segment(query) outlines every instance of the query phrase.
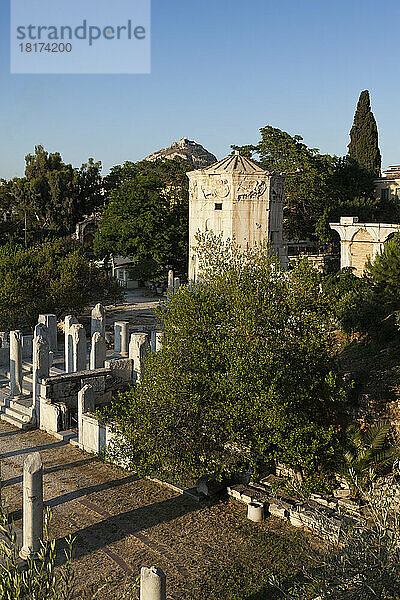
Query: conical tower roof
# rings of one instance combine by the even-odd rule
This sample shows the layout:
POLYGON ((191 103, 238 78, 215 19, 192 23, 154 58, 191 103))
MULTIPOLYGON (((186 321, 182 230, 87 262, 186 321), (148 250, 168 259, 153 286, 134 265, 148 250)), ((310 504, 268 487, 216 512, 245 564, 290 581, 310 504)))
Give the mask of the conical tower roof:
POLYGON ((253 161, 245 157, 240 155, 240 153, 236 151, 234 155, 231 155, 201 170, 203 173, 210 174, 230 174, 234 173, 245 174, 264 174, 267 172, 253 161))

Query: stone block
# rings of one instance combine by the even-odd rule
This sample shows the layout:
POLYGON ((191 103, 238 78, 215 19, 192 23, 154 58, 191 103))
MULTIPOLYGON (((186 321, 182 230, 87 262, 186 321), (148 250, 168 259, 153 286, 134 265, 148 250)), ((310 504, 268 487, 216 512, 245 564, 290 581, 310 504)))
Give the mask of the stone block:
POLYGON ((350 499, 346 498, 339 498, 338 501, 338 506, 343 510, 350 513, 350 514, 359 515, 361 514, 361 509, 360 505, 356 502, 350 499))
POLYGON ((209 497, 217 494, 221 492, 226 489, 227 486, 225 481, 219 481, 212 475, 205 475, 200 477, 196 484, 196 487, 198 494, 202 494, 209 497))
POLYGON ((105 362, 105 366, 110 372, 113 378, 121 382, 131 383, 133 378, 134 365, 133 360, 129 359, 113 359, 105 362))
POLYGON ((357 217, 351 217, 344 216, 340 217, 340 224, 343 225, 353 225, 358 223, 359 222, 359 218, 357 217))
POLYGON ((281 504, 277 502, 271 501, 270 502, 268 507, 268 511, 271 516, 274 516, 283 519, 287 520, 289 516, 289 511, 281 504))
POLYGON ((263 503, 254 501, 255 502, 250 502, 247 506, 247 518, 252 521, 255 522, 262 522, 264 518, 264 505, 263 503))
POLYGON ((311 493, 310 497, 313 501, 318 503, 320 505, 334 510, 335 509, 337 508, 337 501, 334 497, 322 495, 320 494, 311 493))
POLYGON ((289 520, 292 525, 296 527, 300 527, 304 526, 304 524, 302 518, 301 513, 295 509, 290 509, 289 512, 289 520))
POLYGON ((238 500, 241 500, 241 495, 242 491, 244 488, 244 486, 240 484, 233 486, 228 486, 227 489, 227 493, 232 497, 238 500))
POLYGON ((340 499, 350 498, 351 494, 350 489, 346 488, 338 488, 333 491, 333 494, 335 498, 340 499))

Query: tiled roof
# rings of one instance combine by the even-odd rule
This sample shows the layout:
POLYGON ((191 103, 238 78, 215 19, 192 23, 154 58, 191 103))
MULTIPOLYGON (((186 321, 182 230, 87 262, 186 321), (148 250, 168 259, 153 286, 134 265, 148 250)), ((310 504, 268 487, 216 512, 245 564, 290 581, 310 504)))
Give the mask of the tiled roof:
POLYGON ((203 169, 202 172, 209 174, 225 174, 229 173, 260 174, 265 174, 265 171, 261 167, 251 160, 237 153, 238 154, 231 155, 203 169))

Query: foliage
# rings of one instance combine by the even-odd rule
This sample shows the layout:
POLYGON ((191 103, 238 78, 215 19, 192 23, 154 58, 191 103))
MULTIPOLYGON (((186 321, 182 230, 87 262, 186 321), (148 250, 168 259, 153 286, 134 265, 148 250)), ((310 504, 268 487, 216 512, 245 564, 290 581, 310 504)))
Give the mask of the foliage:
POLYGON ((354 424, 348 428, 343 449, 342 472, 351 488, 353 495, 358 495, 359 491, 369 488, 375 476, 384 474, 393 464, 399 455, 399 451, 390 444, 389 436, 391 427, 386 423, 376 423, 363 431, 358 425, 354 424))
POLYGON ((103 212, 100 226, 95 239, 95 252, 101 257, 118 254, 125 256, 132 256, 135 260, 131 276, 141 279, 165 275, 169 268, 183 274, 187 269, 188 243, 188 180, 185 173, 193 168, 191 164, 179 159, 153 162, 128 163, 114 168, 107 179, 106 185, 109 191, 108 202, 103 212))
POLYGON ((292 135, 271 126, 261 128, 261 138, 257 145, 232 146, 233 149, 239 149, 242 154, 250 158, 255 155, 264 169, 271 172, 285 173, 286 179, 284 221, 284 228, 288 239, 303 239, 316 236, 321 242, 335 242, 335 236, 328 226, 329 221, 337 221, 340 216, 359 216, 360 220, 371 221, 380 221, 390 218, 390 222, 400 217, 399 207, 393 199, 375 198, 373 180, 376 174, 377 165, 380 160, 379 149, 371 142, 369 146, 365 141, 366 136, 373 140, 372 126, 370 120, 373 115, 363 114, 366 125, 359 122, 361 117, 357 117, 357 126, 353 133, 362 149, 364 160, 360 158, 358 153, 352 150, 348 156, 340 157, 320 153, 318 149, 308 147, 300 135, 292 135), (371 167, 371 162, 376 164, 376 168, 371 167), (361 131, 356 136, 356 129, 361 131))
POLYGON ((313 493, 328 494, 332 494, 335 487, 334 481, 331 475, 327 473, 323 472, 317 472, 309 475, 304 478, 302 484, 302 489, 303 493, 308 494, 313 493))
POLYGON ((326 300, 332 307, 336 322, 344 332, 349 335, 356 333, 368 333, 372 335, 377 333, 378 329, 382 329, 382 320, 385 316, 385 303, 377 296, 376 291, 371 280, 367 277, 357 277, 353 272, 353 268, 345 268, 340 271, 323 279, 323 289, 326 296, 326 300))
POLYGON ((126 447, 115 447, 137 472, 168 474, 219 472, 227 473, 245 465, 256 472, 260 460, 272 457, 311 472, 322 462, 328 462, 335 452, 335 402, 344 397, 332 366, 329 314, 320 290, 320 275, 305 261, 299 261, 289 275, 281 271, 278 262, 263 248, 241 251, 236 245, 209 234, 200 237, 198 250, 202 279, 195 287, 182 287, 157 311, 165 333, 162 351, 149 356, 140 385, 122 397, 115 413, 126 447))
POLYGON ((335 157, 320 154, 316 148, 310 148, 305 145, 301 136, 297 135, 292 136, 285 132, 271 126, 266 126, 260 130, 261 134, 261 140, 255 147, 247 146, 242 149, 248 154, 251 150, 259 156, 260 163, 267 171, 283 173, 287 174, 285 192, 285 210, 284 215, 286 232, 289 238, 299 238, 303 239, 314 233, 316 221, 328 206, 329 194, 329 180, 335 170, 335 157))
POLYGON ((70 536, 66 540, 67 547, 64 551, 66 561, 64 567, 56 571, 56 540, 49 540, 49 528, 51 513, 47 511, 45 521, 45 535, 37 558, 31 558, 26 561, 26 567, 21 570, 18 559, 18 547, 12 523, 8 524, 8 515, 1 506, 0 511, 0 530, 4 543, 0 544, 0 597, 4 600, 72 600, 74 584, 74 573, 72 568, 73 548, 74 539, 70 536))
POLYGON ((259 598, 276 598, 288 600, 301 600, 318 597, 322 600, 373 600, 377 598, 384 600, 398 600, 400 593, 400 521, 399 512, 395 509, 389 491, 378 491, 367 496, 369 510, 371 517, 367 527, 354 527, 342 534, 342 543, 339 548, 331 549, 317 568, 305 568, 297 579, 283 579, 278 573, 270 578, 270 584, 259 598))
POLYGON ((376 256, 375 260, 368 259, 367 270, 374 284, 377 293, 384 298, 389 310, 400 310, 400 233, 395 233, 385 244, 382 253, 376 256))
POLYGON ((345 269, 334 275, 324 279, 323 285, 327 300, 332 305, 335 317, 337 322, 345 333, 350 334, 359 333, 368 335, 375 338, 392 337, 397 334, 395 323, 399 324, 400 302, 400 234, 396 233, 385 243, 382 253, 377 255, 374 260, 368 259, 365 273, 363 277, 356 277, 349 268, 345 269))
POLYGON ((78 313, 93 300, 107 299, 114 300, 122 294, 116 282, 107 278, 106 274, 88 261, 78 244, 70 239, 55 239, 27 248, 12 244, 8 244, 0 248, 0 279, 2 283, 0 290, 0 329, 7 330, 28 326, 34 326, 40 313, 55 313, 58 317, 69 312, 78 313))
POLYGON ((369 172, 375 177, 380 176, 381 162, 381 156, 378 141, 378 131, 376 122, 371 109, 369 90, 363 90, 360 95, 356 111, 354 118, 354 122, 350 132, 349 157, 355 161, 359 166, 369 172))
MULTIPOLYGON (((18 553, 18 545, 13 522, 9 518, 8 511, 0 505, 0 533, 2 540, 0 547, 0 596, 2 600, 72 600, 76 598, 80 600, 95 600, 103 596, 106 589, 112 582, 111 578, 106 578, 99 584, 86 586, 82 589, 77 589, 76 575, 72 565, 74 550, 75 537, 69 536, 65 539, 64 557, 57 556, 56 539, 50 539, 49 530, 52 514, 49 509, 45 512, 44 527, 44 536, 39 553, 36 558, 29 558, 22 566, 18 553), (58 566, 60 562, 65 564, 58 566)), ((140 576, 128 578, 123 586, 119 586, 120 593, 115 598, 119 600, 127 600, 136 596, 136 590, 139 586, 140 576)))
POLYGON ((41 146, 35 146, 35 153, 26 155, 25 177, 0 182, 0 207, 8 217, 0 232, 3 236, 3 243, 10 241, 23 241, 26 236, 28 242, 41 240, 50 235, 65 235, 73 231, 76 223, 85 214, 89 214, 103 203, 101 174, 101 163, 95 161, 91 158, 77 170, 70 164, 64 163, 59 153, 49 153, 41 146))

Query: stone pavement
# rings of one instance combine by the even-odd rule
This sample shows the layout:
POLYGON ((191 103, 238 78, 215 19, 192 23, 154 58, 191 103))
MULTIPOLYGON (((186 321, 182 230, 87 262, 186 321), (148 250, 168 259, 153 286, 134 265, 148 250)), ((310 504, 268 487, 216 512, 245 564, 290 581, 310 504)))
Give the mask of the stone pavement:
POLYGON ((23 432, 0 420, 0 458, 3 486, 2 492, 17 527, 22 528, 22 483, 23 461, 27 454, 40 451, 44 467, 44 502, 53 511, 49 535, 57 540, 57 553, 59 564, 64 561, 65 537, 70 534, 76 536, 73 566, 76 573, 76 599, 89 600, 97 590, 102 600, 134 600, 137 596, 130 593, 123 596, 127 588, 139 575, 141 567, 154 565, 161 568, 167 575, 169 599, 182 600, 188 598, 188 591, 199 581, 213 579, 219 572, 226 573, 232 568, 251 569, 258 574, 273 566, 281 555, 285 555, 285 564, 290 569, 297 569, 306 559, 312 547, 321 543, 312 536, 272 517, 262 523, 252 523, 246 519, 245 508, 234 501, 223 500, 215 504, 203 504, 152 481, 137 478, 134 474, 104 464, 96 457, 85 453, 64 441, 60 441, 38 430, 23 432))
POLYGON ((193 500, 180 496, 168 489, 146 480, 140 480, 133 474, 107 466, 97 459, 65 443, 38 431, 23 432, 15 429, 6 423, 0 421, 0 457, 3 483, 2 492, 17 527, 22 528, 22 473, 24 456, 34 451, 40 451, 44 465, 44 503, 52 510, 51 536, 59 540, 59 561, 63 560, 63 537, 69 534, 78 534, 75 546, 77 576, 79 586, 95 585, 95 589, 108 579, 112 581, 107 587, 111 598, 116 598, 115 592, 127 576, 138 576, 141 567, 156 564, 166 572, 171 585, 181 587, 189 575, 179 555, 170 548, 169 537, 164 534, 162 525, 200 509, 199 504, 193 500))

